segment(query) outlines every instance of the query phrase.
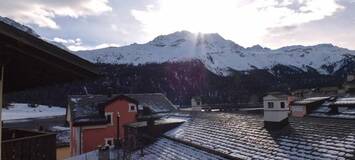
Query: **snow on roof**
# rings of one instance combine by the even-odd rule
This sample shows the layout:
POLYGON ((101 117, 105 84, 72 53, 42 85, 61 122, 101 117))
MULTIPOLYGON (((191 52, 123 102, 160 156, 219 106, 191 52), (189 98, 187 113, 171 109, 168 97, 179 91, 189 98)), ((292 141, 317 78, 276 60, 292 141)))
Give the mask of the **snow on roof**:
POLYGON ((327 113, 331 111, 331 108, 330 107, 326 105, 323 105, 318 107, 312 112, 317 113, 327 113))
POLYGON ((162 112, 169 112, 175 110, 176 110, 176 108, 172 103, 164 94, 160 93, 145 93, 143 94, 125 94, 125 95, 134 99, 138 101, 140 106, 146 106, 152 109, 154 113, 155 112, 157 113, 162 112))
POLYGON ((312 98, 308 98, 301 100, 297 100, 292 103, 293 104, 308 104, 320 101, 326 100, 330 98, 331 97, 310 97, 312 98))
POLYGON ((315 117, 319 117, 334 118, 349 119, 355 120, 355 114, 345 114, 341 113, 339 114, 335 114, 319 113, 312 113, 308 115, 315 117))
POLYGON ((148 146, 143 149, 144 156, 142 158, 140 151, 136 151, 132 156, 132 159, 144 159, 148 160, 163 159, 169 159, 173 160, 178 159, 187 159, 185 160, 197 159, 206 160, 204 159, 213 160, 223 160, 225 159, 221 157, 201 150, 187 145, 170 140, 166 138, 161 138, 151 145, 148 146))
POLYGON ((336 99, 336 101, 332 104, 334 105, 349 104, 354 104, 355 106, 355 97, 352 97, 348 98, 340 98, 336 99))
MULTIPOLYGON (((152 144, 148 146, 143 148, 143 157, 140 152, 142 151, 138 150, 132 153, 130 159, 135 160, 195 160, 199 159, 204 160, 225 160, 225 158, 212 154, 194 147, 190 146, 164 138, 160 138, 152 144)), ((69 158, 66 160, 94 160, 99 159, 98 149, 90 152, 69 158)), ((114 148, 109 148, 109 159, 117 159, 117 150, 114 148)), ((124 154, 120 152, 120 157, 124 154)))
POLYGON ((45 117, 58 116, 62 116, 66 114, 66 109, 62 107, 57 107, 53 106, 51 107, 44 105, 39 105, 35 107, 29 107, 29 104, 21 103, 12 103, 8 106, 2 109, 2 120, 12 120, 23 119, 34 118, 45 117))
POLYGON ((355 150, 355 121, 351 120, 319 118, 306 117, 301 119, 293 118, 289 118, 290 125, 277 132, 269 131, 264 128, 262 116, 253 114, 227 113, 203 113, 194 115, 192 119, 172 130, 164 134, 166 136, 216 151, 236 158, 247 159, 339 159, 349 159, 354 158, 355 150))
POLYGON ((75 122, 79 122, 83 125, 97 123, 105 123, 106 121, 103 111, 103 108, 107 102, 108 103, 118 97, 124 97, 132 103, 137 103, 138 101, 139 106, 145 106, 151 109, 155 113, 165 113, 177 110, 170 100, 163 94, 159 93, 144 93, 142 94, 134 94, 112 95, 111 96, 105 95, 73 95, 68 97, 69 103, 69 107, 71 115, 71 119, 75 122))
MULTIPOLYGON (((154 121, 155 126, 156 125, 169 124, 178 124, 176 123, 180 124, 188 120, 184 118, 175 117, 177 118, 169 117, 171 118, 164 118, 157 120, 154 121)), ((139 121, 141 122, 136 122, 128 124, 127 125, 127 126, 134 127, 143 127, 147 126, 147 121, 139 121)))
POLYGON ((280 99, 287 99, 288 98, 288 94, 279 92, 271 92, 267 94, 264 98, 265 99, 275 98, 280 99))

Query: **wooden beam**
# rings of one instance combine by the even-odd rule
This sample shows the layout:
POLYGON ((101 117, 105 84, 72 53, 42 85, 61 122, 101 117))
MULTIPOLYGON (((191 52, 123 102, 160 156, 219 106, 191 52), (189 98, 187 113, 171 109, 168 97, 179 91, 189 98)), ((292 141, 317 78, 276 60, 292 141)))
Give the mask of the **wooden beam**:
POLYGON ((2 119, 1 114, 2 114, 3 98, 3 91, 4 75, 4 68, 5 68, 4 64, 1 64, 0 62, 0 126, 1 124, 0 129, 0 160, 1 160, 1 153, 2 147, 1 149, 2 141, 2 119))
POLYGON ((36 50, 33 50, 35 49, 24 46, 20 47, 21 46, 8 46, 6 47, 16 52, 29 57, 30 58, 36 59, 40 61, 48 66, 52 66, 67 73, 70 73, 74 75, 80 75, 82 79, 86 79, 91 77, 87 75, 89 74, 83 74, 83 72, 89 73, 89 71, 74 65, 65 61, 61 61, 55 62, 53 61, 58 60, 53 57, 50 57, 49 54, 43 54, 41 55, 37 53, 38 54, 33 54, 36 53, 36 50))
POLYGON ((88 61, 81 58, 67 51, 45 41, 39 38, 17 29, 7 24, 0 22, 0 42, 4 43, 7 48, 9 45, 16 48, 23 48, 25 52, 22 53, 27 54, 31 54, 32 56, 37 55, 37 57, 41 57, 48 56, 53 58, 59 61, 64 61, 65 63, 73 68, 80 69, 81 74, 78 74, 82 77, 91 78, 99 75, 99 71, 97 70, 96 66, 88 61), (30 53, 30 51, 34 51, 30 53))

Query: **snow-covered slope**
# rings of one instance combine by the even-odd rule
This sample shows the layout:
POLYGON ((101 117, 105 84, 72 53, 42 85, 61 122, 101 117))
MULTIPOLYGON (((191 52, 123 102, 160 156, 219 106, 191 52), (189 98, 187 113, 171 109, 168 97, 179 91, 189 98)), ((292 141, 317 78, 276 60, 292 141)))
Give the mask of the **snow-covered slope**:
POLYGON ((6 17, 1 17, 0 15, 0 21, 12 26, 18 29, 28 33, 36 37, 41 37, 38 34, 29 27, 21 24, 11 19, 6 17))
POLYGON ((30 118, 48 117, 55 116, 60 116, 65 115, 66 109, 61 107, 55 107, 53 106, 51 107, 43 105, 39 105, 35 107, 29 107, 29 104, 19 103, 12 103, 11 105, 6 108, 3 108, 2 111, 2 119, 5 120, 25 119, 30 118))
POLYGON ((259 45, 248 48, 244 48, 229 40, 226 40, 218 34, 193 34, 186 31, 182 31, 166 35, 159 36, 147 43, 143 44, 133 44, 128 46, 118 47, 113 47, 95 50, 83 51, 75 52, 81 57, 93 62, 98 63, 125 64, 134 64, 157 63, 191 60, 192 59, 197 59, 204 63, 207 68, 212 71, 219 74, 227 74, 229 69, 242 71, 254 69, 267 69, 271 68, 275 65, 280 64, 292 67, 296 67, 305 70, 309 67, 313 68, 324 74, 330 74, 331 72, 327 71, 327 67, 331 66, 335 71, 343 65, 343 60, 355 55, 355 51, 337 47, 330 44, 321 44, 313 46, 289 46, 273 50, 259 46, 259 45))

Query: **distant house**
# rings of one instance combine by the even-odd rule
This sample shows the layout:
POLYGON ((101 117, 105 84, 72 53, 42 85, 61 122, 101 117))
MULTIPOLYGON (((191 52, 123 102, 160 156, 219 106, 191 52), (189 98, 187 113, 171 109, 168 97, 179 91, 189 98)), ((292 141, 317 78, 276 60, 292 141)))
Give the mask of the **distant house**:
POLYGON ((340 118, 353 119, 355 119, 355 97, 347 97, 345 98, 337 98, 323 104, 313 111, 310 115, 310 116, 321 117, 340 118))
POLYGON ((265 126, 274 126, 281 127, 286 124, 288 123, 289 105, 288 100, 289 96, 287 94, 275 93, 271 93, 264 97, 263 98, 264 114, 264 118, 265 126))
POLYGON ((325 102, 325 101, 330 99, 330 97, 311 97, 313 98, 308 98, 294 101, 290 103, 291 112, 292 116, 298 117, 302 117, 310 113, 318 107, 325 102))
POLYGON ((94 150, 98 148, 98 146, 113 145, 115 140, 119 139, 122 142, 124 138, 124 126, 137 121, 138 119, 138 114, 144 112, 150 112, 147 114, 162 113, 169 112, 175 110, 174 106, 163 94, 157 93, 152 93, 148 94, 136 94, 114 95, 109 96, 103 95, 92 95, 70 96, 69 99, 67 114, 67 119, 71 128, 71 154, 76 155, 94 150))
POLYGON ((114 97, 107 101, 101 96, 85 96, 87 97, 79 96, 71 96, 69 99, 69 108, 68 119, 71 129, 71 154, 74 155, 95 150, 100 145, 113 145, 115 139, 122 139, 124 134, 123 125, 134 122, 136 122, 137 110, 138 101, 123 95, 119 95, 114 97))
POLYGON ((355 109, 355 97, 347 97, 345 98, 337 98, 334 102, 329 105, 332 108, 334 108, 335 112, 340 113, 344 112, 348 110, 352 110, 355 109))
POLYGON ((347 75, 347 76, 346 80, 343 85, 344 90, 346 94, 351 95, 355 95, 355 71, 352 72, 347 75))
POLYGON ((300 89, 292 91, 292 95, 300 98, 317 97, 325 97, 343 95, 345 91, 343 91, 345 90, 338 87, 340 86, 326 86, 328 87, 324 87, 309 89, 300 89))

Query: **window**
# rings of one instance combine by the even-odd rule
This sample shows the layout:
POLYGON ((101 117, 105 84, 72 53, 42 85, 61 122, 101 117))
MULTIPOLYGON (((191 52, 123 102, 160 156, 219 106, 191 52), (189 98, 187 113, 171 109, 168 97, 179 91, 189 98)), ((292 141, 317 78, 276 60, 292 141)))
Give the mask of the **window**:
POLYGON ((113 144, 113 138, 105 138, 105 146, 112 146, 113 144))
POLYGON ((108 124, 113 125, 113 119, 112 114, 114 113, 110 112, 106 112, 105 114, 106 120, 110 123, 108 124))
POLYGON ((275 103, 271 102, 266 103, 268 104, 268 108, 274 108, 274 104, 275 103))
POLYGON ((136 112, 137 110, 136 105, 134 104, 129 104, 129 112, 136 112))
POLYGON ((285 102, 280 102, 280 106, 281 108, 285 108, 285 102))

